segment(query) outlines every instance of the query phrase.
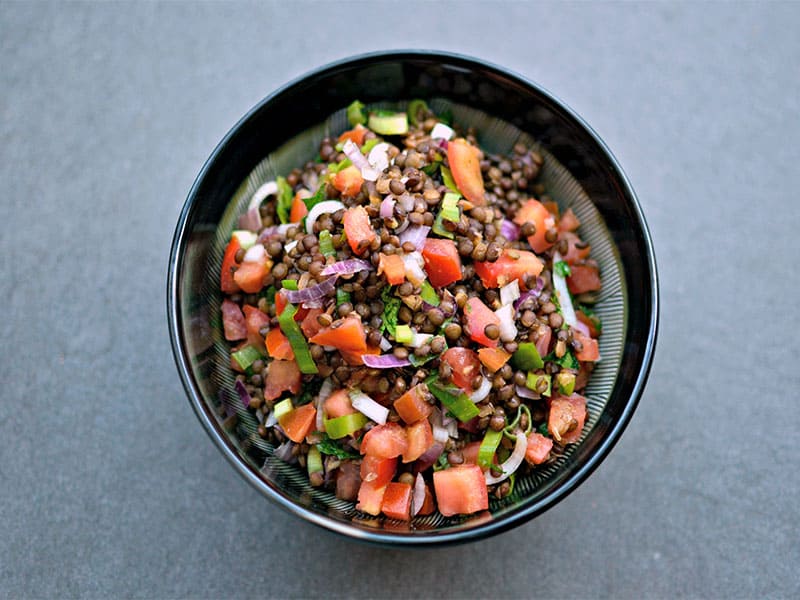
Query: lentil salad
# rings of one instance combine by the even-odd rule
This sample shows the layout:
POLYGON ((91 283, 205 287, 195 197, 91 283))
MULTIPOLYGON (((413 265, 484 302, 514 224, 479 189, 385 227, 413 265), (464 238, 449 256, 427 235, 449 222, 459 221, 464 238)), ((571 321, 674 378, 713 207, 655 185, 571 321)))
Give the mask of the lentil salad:
POLYGON ((246 406, 261 416, 258 433, 277 447, 275 455, 308 470, 310 485, 334 489, 339 498, 356 501, 361 512, 405 520, 437 510, 443 515, 468 514, 488 508, 489 494, 501 499, 511 493, 517 474, 549 461, 568 444, 579 440, 586 417, 586 399, 580 395, 599 356, 597 341, 601 326, 589 307, 600 287, 599 270, 576 231, 580 224, 570 209, 562 214, 537 179, 544 159, 519 143, 508 157, 482 153, 473 131, 449 127, 446 115, 434 116, 423 102, 413 101, 406 113, 370 111, 355 101, 347 111, 353 127, 338 138, 321 140, 318 159, 258 188, 228 244, 221 269, 222 313, 225 336, 233 345, 230 364, 237 373, 236 389, 246 406))

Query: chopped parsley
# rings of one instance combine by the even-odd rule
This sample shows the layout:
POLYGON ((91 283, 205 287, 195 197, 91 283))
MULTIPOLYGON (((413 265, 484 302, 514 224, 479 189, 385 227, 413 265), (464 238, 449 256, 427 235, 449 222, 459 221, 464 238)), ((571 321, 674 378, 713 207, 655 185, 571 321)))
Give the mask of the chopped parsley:
POLYGON ((398 318, 398 314, 401 304, 401 299, 394 295, 392 286, 385 286, 381 294, 381 298, 384 304, 384 310, 382 320, 381 329, 382 333, 389 333, 393 338, 395 335, 398 318))
POLYGON ((323 454, 335 456, 337 458, 342 460, 349 459, 357 459, 361 458, 360 455, 351 450, 346 449, 341 445, 327 436, 327 434, 322 433, 323 439, 316 444, 317 449, 323 454))
POLYGON ((571 270, 569 266, 566 262, 562 260, 555 263, 553 268, 556 273, 565 278, 571 276, 571 270))

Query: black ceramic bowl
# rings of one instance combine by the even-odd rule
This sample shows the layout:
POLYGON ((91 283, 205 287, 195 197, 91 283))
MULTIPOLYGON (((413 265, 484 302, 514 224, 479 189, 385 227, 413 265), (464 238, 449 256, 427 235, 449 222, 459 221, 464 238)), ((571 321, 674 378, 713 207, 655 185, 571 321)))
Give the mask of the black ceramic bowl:
POLYGON ((541 87, 499 67, 454 54, 410 51, 369 54, 331 64, 292 82, 263 100, 233 127, 207 160, 190 192, 177 224, 169 262, 167 301, 170 334, 176 363, 192 407, 215 443, 239 473, 268 498, 301 518, 352 538, 394 546, 426 545, 467 541, 494 534, 524 522, 566 497, 596 468, 621 436, 642 394, 650 368, 657 336, 658 298, 656 267, 649 233, 636 196, 618 163, 597 135, 578 115, 541 87), (219 272, 222 253, 237 215, 258 185, 313 157, 322 135, 344 130, 343 110, 354 98, 366 103, 393 103, 399 107, 412 98, 424 98, 437 110, 451 110, 458 122, 475 126, 480 144, 494 152, 508 151, 517 139, 534 144, 546 158, 541 178, 562 209, 571 206, 582 220, 581 236, 592 244, 593 255, 600 263, 604 286, 596 307, 605 324, 600 343, 602 358, 587 390, 589 416, 581 441, 552 464, 518 480, 510 498, 492 502, 489 511, 469 517, 447 519, 437 514, 404 524, 360 514, 348 503, 307 485, 305 474, 271 456, 272 448, 255 433, 255 418, 236 402, 226 346, 221 334, 219 272))

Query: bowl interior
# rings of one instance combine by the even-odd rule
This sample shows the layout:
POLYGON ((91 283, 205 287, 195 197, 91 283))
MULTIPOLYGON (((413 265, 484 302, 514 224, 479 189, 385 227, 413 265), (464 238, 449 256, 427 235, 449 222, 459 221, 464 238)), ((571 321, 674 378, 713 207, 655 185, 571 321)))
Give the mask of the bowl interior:
POLYGON ((286 508, 318 524, 358 538, 387 543, 421 543, 463 540, 500 530, 551 505, 575 487, 604 456, 624 428, 644 384, 655 337, 656 300, 654 266, 646 228, 632 192, 615 163, 592 132, 550 96, 497 69, 450 55, 404 53, 364 57, 329 67, 284 88, 258 106, 237 125, 212 155, 192 190, 178 227, 170 268, 169 311, 176 358, 194 408, 210 434, 241 473, 257 487, 286 508), (580 443, 568 446, 558 460, 517 481, 513 493, 501 501, 493 501, 487 513, 448 520, 437 514, 417 519, 410 525, 362 515, 349 503, 309 486, 304 472, 271 456, 273 448, 256 434, 257 420, 238 403, 219 316, 219 267, 224 248, 238 216, 257 187, 314 157, 321 137, 343 131, 347 126, 343 108, 354 98, 373 104, 395 97, 399 101, 383 104, 397 108, 413 97, 424 97, 438 114, 449 109, 457 122, 475 127, 480 144, 490 152, 506 154, 518 140, 537 148, 546 159, 540 179, 563 210, 571 206, 582 222, 580 233, 592 246, 592 255, 599 261, 605 286, 596 307, 604 324, 600 344, 602 358, 587 389, 589 417, 580 443))

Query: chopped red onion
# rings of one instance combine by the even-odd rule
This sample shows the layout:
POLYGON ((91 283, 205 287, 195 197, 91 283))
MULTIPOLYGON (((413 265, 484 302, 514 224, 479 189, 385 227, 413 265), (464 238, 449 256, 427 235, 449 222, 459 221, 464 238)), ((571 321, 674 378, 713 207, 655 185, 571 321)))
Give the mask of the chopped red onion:
POLYGON ((299 226, 295 223, 280 224, 282 225, 268 227, 261 231, 257 239, 257 243, 262 243, 273 237, 280 237, 285 236, 289 228, 299 226))
POLYGON ((494 476, 491 469, 485 472, 485 478, 487 485, 494 485, 506 479, 518 469, 525 457, 527 446, 527 439, 523 432, 516 430, 516 441, 514 449, 509 458, 500 465, 503 473, 499 476, 494 476))
POLYGON ((515 279, 501 288, 500 289, 500 293, 501 305, 505 305, 510 304, 519 298, 521 294, 520 295, 519 283, 518 279, 515 279))
POLYGON ((315 300, 307 301, 302 303, 303 308, 310 309, 308 310, 314 309, 318 309, 323 308, 324 302, 320 299, 315 300))
POLYGON ((353 407, 360 412, 373 421, 379 424, 385 424, 389 414, 389 410, 375 401, 364 393, 358 390, 349 391, 349 396, 353 407))
POLYGON ((255 244, 247 250, 243 258, 243 262, 250 263, 260 263, 264 261, 267 257, 266 251, 263 245, 259 244, 255 244))
POLYGON ((317 219, 323 214, 333 213, 346 208, 339 200, 327 200, 318 203, 311 208, 306 218, 306 230, 308 234, 313 234, 313 227, 317 219))
POLYGON ((486 377, 482 377, 481 386, 470 395, 470 399, 473 403, 477 403, 482 401, 488 396, 491 391, 492 387, 492 382, 486 377))
POLYGON ((519 310, 520 305, 530 298, 538 298, 544 288, 545 282, 542 277, 537 277, 536 284, 534 288, 522 293, 520 297, 514 302, 514 309, 519 310))
POLYGON ((368 169, 372 167, 365 156, 362 153, 359 147, 351 140, 346 140, 343 146, 343 152, 351 161, 353 165, 360 169, 368 169))
POLYGON ((420 286, 426 279, 426 274, 423 269, 424 264, 424 260, 420 252, 415 251, 402 256, 405 268, 405 274, 408 280, 415 286, 420 286))
POLYGON ((373 168, 380 173, 389 167, 389 151, 390 145, 385 142, 381 142, 373 147, 369 153, 367 159, 372 168, 373 168))
POLYGON ((407 192, 401 194, 397 199, 401 206, 408 212, 412 212, 414 209, 415 201, 413 196, 407 192))
POLYGON ((294 304, 318 300, 335 291, 335 285, 337 276, 333 276, 316 285, 300 290, 284 290, 287 300, 294 304))
POLYGON ((500 232, 503 237, 510 241, 515 241, 519 239, 520 235, 520 228, 516 224, 511 221, 507 219, 502 219, 500 227, 500 232))
POLYGON ((525 386, 521 386, 517 385, 515 388, 515 392, 517 396, 527 399, 539 399, 540 395, 536 394, 536 393, 525 386))
POLYGON ((516 339, 518 333, 515 324, 515 311, 511 304, 505 304, 495 311, 495 315, 499 318, 500 339, 504 342, 510 342, 516 339))
POLYGON ((256 206, 248 209, 244 214, 239 216, 238 223, 239 228, 255 232, 258 232, 262 226, 262 222, 260 214, 259 207, 256 206))
POLYGON ((275 449, 273 455, 283 461, 288 463, 293 461, 294 457, 292 451, 295 444, 291 441, 286 441, 275 449))
POLYGON ((385 219, 393 217, 394 206, 396 201, 391 195, 387 195, 381 203, 380 208, 380 217, 385 219))
POLYGON ((315 425, 317 431, 324 431, 323 411, 322 408, 323 404, 332 394, 334 390, 334 384, 330 377, 324 379, 315 401, 316 411, 315 425))
POLYGON ((422 225, 410 225, 399 237, 401 244, 411 242, 418 249, 422 248, 431 229, 430 227, 422 225))
POLYGON ((366 261, 359 259, 349 259, 326 266, 321 272, 322 275, 350 275, 367 270, 372 270, 372 265, 366 261))
POLYGON ((367 367, 380 369, 400 367, 410 366, 411 364, 408 359, 402 359, 398 358, 392 354, 380 355, 374 355, 364 354, 362 357, 363 362, 367 367))
POLYGON ((575 324, 572 325, 573 328, 581 332, 585 337, 591 337, 591 333, 589 327, 583 322, 579 320, 576 320, 575 324))
POLYGON ((450 436, 448 430, 441 426, 437 425, 433 425, 432 429, 433 433, 433 437, 435 441, 445 444, 448 440, 450 436))
POLYGON ((434 337, 433 334, 428 334, 413 332, 411 341, 408 345, 414 348, 419 348, 427 343, 434 337))
POLYGON ((414 485, 411 506, 411 517, 416 516, 423 506, 425 498, 425 483, 421 473, 417 473, 414 485))
POLYGON ((420 456, 414 464, 414 470, 417 472, 423 472, 432 466, 437 460, 444 450, 444 444, 440 442, 434 442, 434 444, 424 453, 420 456))
POLYGON ((391 350, 393 347, 391 343, 385 336, 381 336, 380 349, 385 352, 386 351, 391 350))
POLYGON ((245 408, 249 407, 251 400, 251 396, 247 391, 245 385, 241 381, 237 379, 235 383, 235 389, 238 394, 241 401, 245 408))

